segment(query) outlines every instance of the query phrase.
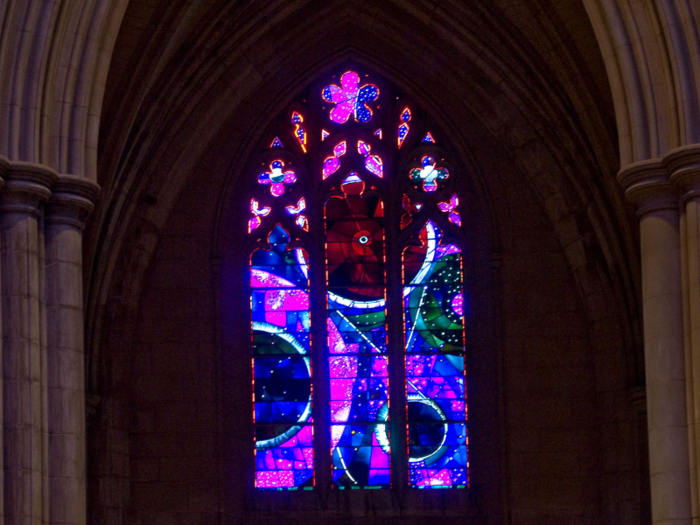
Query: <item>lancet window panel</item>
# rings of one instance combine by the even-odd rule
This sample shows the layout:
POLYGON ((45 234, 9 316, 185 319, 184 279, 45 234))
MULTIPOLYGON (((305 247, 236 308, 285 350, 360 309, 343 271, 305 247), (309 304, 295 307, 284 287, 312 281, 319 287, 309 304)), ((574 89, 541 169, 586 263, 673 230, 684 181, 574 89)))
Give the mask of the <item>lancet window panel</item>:
POLYGON ((286 111, 262 143, 258 165, 249 176, 246 196, 249 266, 251 356, 255 470, 253 486, 260 491, 378 489, 453 489, 469 487, 469 460, 465 324, 468 320, 468 294, 464 286, 462 204, 454 183, 455 173, 439 133, 416 105, 386 81, 353 67, 319 80, 286 111))

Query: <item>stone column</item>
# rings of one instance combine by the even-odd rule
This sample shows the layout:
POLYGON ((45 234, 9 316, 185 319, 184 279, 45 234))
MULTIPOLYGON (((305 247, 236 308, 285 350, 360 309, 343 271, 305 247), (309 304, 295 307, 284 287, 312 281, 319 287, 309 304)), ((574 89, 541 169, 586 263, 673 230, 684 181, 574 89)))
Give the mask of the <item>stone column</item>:
POLYGON ((84 338, 82 236, 84 221, 92 209, 98 193, 98 186, 82 178, 61 175, 53 187, 53 193, 46 207, 45 222, 47 338, 49 457, 49 524, 84 525, 86 521, 86 468, 84 338))
POLYGON ((685 226, 682 238, 685 270, 683 287, 685 303, 686 361, 688 368, 686 375, 688 379, 688 416, 690 455, 691 487, 694 506, 693 511, 694 524, 698 522, 699 481, 698 477, 697 452, 700 448, 700 145, 692 145, 675 150, 664 158, 664 164, 670 174, 670 179, 680 190, 682 197, 682 206, 685 226))
POLYGON ((45 517, 43 509, 43 466, 45 451, 43 445, 43 420, 45 409, 42 391, 45 357, 42 353, 41 288, 40 248, 42 205, 48 198, 56 175, 45 167, 28 163, 11 163, 5 188, 0 195, 0 267, 2 304, 3 370, 4 506, 5 524, 40 525, 45 517))
MULTIPOLYGON (((3 452, 0 456, 0 470, 3 474, 3 490, 0 490, 0 523, 4 524, 5 507, 4 502, 4 425, 5 427, 3 401, 4 397, 3 392, 4 377, 2 361, 3 351, 3 345, 2 340, 4 337, 0 339, 0 427, 2 430, 0 433, 0 448, 3 452)), ((4 157, 0 157, 0 192, 5 184, 5 178, 9 172, 10 165, 8 160, 4 157)), ((0 299, 0 334, 2 334, 2 302, 0 299)), ((1 290, 1 279, 0 281, 0 292, 1 290)), ((0 254, 1 252, 1 243, 0 245, 0 254)))
POLYGON ((628 166, 619 175, 619 180, 625 188, 628 198, 637 205, 640 219, 645 358, 652 504, 652 521, 658 525, 691 525, 690 472, 686 404, 685 360, 684 343, 678 198, 676 189, 671 185, 665 169, 659 161, 645 161, 628 166))

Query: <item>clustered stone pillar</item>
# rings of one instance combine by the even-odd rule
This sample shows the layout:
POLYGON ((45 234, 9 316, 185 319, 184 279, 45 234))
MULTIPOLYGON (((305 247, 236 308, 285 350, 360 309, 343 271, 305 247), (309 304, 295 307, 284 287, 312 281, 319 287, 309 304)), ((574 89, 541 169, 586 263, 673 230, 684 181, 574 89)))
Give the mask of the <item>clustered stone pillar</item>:
POLYGON ((699 520, 700 487, 698 457, 700 450, 700 144, 674 150, 660 160, 639 162, 623 169, 618 176, 629 199, 638 206, 640 221, 645 358, 652 507, 652 519, 654 524, 697 524, 699 520))
POLYGON ((652 504, 652 519, 655 524, 691 525, 689 459, 686 401, 685 360, 683 320, 682 283, 678 200, 675 189, 668 181, 665 169, 659 162, 644 162, 630 167, 621 174, 620 180, 626 187, 628 197, 637 204, 640 222, 646 382, 652 504))
POLYGON ((700 449, 700 146, 691 146, 678 149, 665 157, 664 162, 670 175, 670 179, 680 191, 683 222, 684 227, 681 233, 685 268, 683 289, 684 297, 686 344, 686 385, 688 404, 688 420, 689 448, 691 459, 690 475, 694 525, 698 523, 698 510, 700 482, 698 476, 700 472, 697 462, 697 454, 700 449))
POLYGON ((45 225, 46 269, 47 369, 49 441, 48 445, 49 515, 51 524, 84 524, 86 520, 86 481, 85 400, 83 288, 82 235, 84 220, 92 209, 96 194, 96 187, 83 179, 64 176, 52 187, 52 195, 46 207, 45 225))
POLYGON ((0 191, 0 316, 2 324, 2 378, 1 399, 3 490, 0 496, 0 524, 84 524, 86 520, 85 499, 85 418, 82 287, 82 225, 97 196, 97 185, 83 179, 59 175, 44 166, 0 160, 0 174, 5 185, 0 191))

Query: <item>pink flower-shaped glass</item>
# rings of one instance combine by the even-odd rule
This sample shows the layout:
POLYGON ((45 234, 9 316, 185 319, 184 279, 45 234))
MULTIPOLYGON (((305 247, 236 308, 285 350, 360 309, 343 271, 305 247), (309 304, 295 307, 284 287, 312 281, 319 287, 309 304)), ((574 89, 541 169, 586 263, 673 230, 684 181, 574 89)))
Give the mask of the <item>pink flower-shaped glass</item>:
POLYGON ((284 161, 280 160, 274 160, 270 165, 270 171, 261 173, 258 177, 258 182, 261 184, 271 184, 270 191, 273 197, 279 197, 285 193, 285 185, 296 182, 296 173, 292 170, 284 171, 284 161))
POLYGON ((322 98, 327 102, 335 104, 335 106, 330 112, 330 119, 334 122, 341 124, 347 122, 352 115, 357 122, 363 123, 368 122, 371 118, 373 113, 367 103, 377 100, 379 93, 379 89, 374 84, 367 84, 360 87, 360 77, 355 71, 347 71, 340 78, 340 86, 333 84, 325 87, 322 92, 322 98))

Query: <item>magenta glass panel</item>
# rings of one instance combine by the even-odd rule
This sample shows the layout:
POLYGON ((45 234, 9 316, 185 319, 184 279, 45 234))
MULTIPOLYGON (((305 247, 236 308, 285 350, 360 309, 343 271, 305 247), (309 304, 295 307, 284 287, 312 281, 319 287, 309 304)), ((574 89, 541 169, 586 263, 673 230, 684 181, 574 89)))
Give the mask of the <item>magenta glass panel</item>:
POLYGON ((343 196, 329 199, 325 209, 326 239, 326 260, 328 295, 328 330, 332 469, 334 487, 341 489, 386 488, 390 487, 390 449, 388 433, 388 361, 386 346, 384 210, 382 201, 375 196, 364 196, 365 182, 354 171, 342 183, 343 196))

